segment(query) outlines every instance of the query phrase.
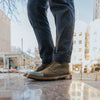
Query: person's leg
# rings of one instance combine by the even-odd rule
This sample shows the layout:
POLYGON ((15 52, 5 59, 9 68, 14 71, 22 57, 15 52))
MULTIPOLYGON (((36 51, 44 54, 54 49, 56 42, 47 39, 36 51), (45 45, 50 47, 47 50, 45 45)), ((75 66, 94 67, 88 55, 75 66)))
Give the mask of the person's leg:
POLYGON ((28 0, 28 4, 27 6, 28 12, 28 16, 31 24, 33 28, 38 42, 39 48, 40 57, 42 58, 42 63, 44 64, 51 63, 52 61, 52 57, 54 46, 52 39, 51 33, 50 31, 49 24, 47 18, 47 10, 48 6, 47 4, 48 0, 28 0))
POLYGON ((52 80, 65 78, 66 79, 71 79, 72 77, 71 73, 70 75, 70 71, 69 64, 72 50, 73 44, 72 46, 73 42, 73 38, 74 28, 75 18, 74 5, 73 0, 49 0, 50 2, 50 7, 55 19, 56 27, 57 36, 56 41, 56 45, 54 53, 54 61, 50 66, 39 72, 31 73, 26 77, 31 78, 38 80, 52 80))
POLYGON ((49 0, 50 2, 50 7, 55 19, 56 29, 56 36, 57 34, 56 41, 56 46, 55 48, 53 58, 54 56, 54 61, 63 62, 70 62, 72 50, 73 44, 73 37, 74 29, 75 17, 74 2, 73 0, 49 0))

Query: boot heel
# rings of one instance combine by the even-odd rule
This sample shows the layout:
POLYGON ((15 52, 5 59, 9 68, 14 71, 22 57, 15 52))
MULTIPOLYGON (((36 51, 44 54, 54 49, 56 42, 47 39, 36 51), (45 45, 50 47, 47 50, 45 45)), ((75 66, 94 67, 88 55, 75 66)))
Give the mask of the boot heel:
POLYGON ((70 74, 71 75, 66 75, 65 79, 67 80, 72 79, 72 75, 70 74))

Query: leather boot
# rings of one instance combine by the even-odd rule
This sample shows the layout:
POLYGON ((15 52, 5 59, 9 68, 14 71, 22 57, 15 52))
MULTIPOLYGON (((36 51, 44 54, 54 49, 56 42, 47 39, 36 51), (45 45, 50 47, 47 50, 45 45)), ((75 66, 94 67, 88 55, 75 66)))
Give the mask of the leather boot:
MULTIPOLYGON (((37 72, 41 71, 50 65, 51 64, 42 64, 34 71, 31 72, 37 72)), ((29 74, 27 73, 31 73, 27 71, 26 74, 25 72, 23 76, 27 76, 29 74)))
POLYGON ((64 63, 56 62, 54 61, 51 65, 47 67, 43 70, 38 72, 31 72, 26 76, 29 78, 31 78, 37 80, 51 80, 64 79, 72 79, 72 76, 69 69, 69 63, 65 62, 64 63))

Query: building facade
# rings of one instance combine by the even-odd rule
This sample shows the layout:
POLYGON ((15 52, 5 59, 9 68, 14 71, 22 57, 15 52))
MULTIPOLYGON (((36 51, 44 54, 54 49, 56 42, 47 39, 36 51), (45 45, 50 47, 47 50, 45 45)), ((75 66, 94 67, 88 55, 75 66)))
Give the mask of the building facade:
POLYGON ((35 54, 33 59, 34 61, 35 66, 38 67, 42 62, 40 58, 38 48, 35 48, 35 54))
POLYGON ((88 28, 85 34, 85 69, 84 69, 87 73, 91 71, 91 66, 90 68, 91 64, 91 56, 93 55, 90 55, 90 33, 89 32, 90 28, 88 28))
POLYGON ((76 72, 81 73, 79 72, 83 71, 84 67, 84 63, 85 57, 84 59, 85 53, 85 33, 81 32, 77 33, 74 33, 74 38, 73 45, 73 49, 71 61, 71 70, 72 72, 76 72))
POLYGON ((11 44, 10 31, 10 20, 0 9, 0 52, 10 52, 11 50, 11 44))
POLYGON ((86 33, 87 34, 86 38, 87 36, 87 44, 85 58, 86 56, 85 60, 86 58, 88 72, 90 72, 99 71, 100 69, 100 38, 99 40, 100 36, 100 27, 99 29, 100 25, 100 19, 98 19, 94 21, 89 25, 86 33))
POLYGON ((94 0, 94 21, 96 19, 100 19, 100 0, 94 0))

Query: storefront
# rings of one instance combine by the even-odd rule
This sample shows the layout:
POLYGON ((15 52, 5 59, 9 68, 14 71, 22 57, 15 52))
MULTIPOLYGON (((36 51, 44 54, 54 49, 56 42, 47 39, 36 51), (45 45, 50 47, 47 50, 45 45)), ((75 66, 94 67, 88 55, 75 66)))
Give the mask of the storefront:
POLYGON ((20 52, 10 52, 8 53, 4 53, 0 54, 0 68, 9 69, 22 69, 22 66, 26 66, 27 68, 27 65, 32 66, 32 60, 31 60, 33 58, 28 55, 24 53, 20 52), (25 55, 25 58, 23 58, 23 55, 25 55), (31 58, 31 59, 30 59, 30 58, 31 58))
POLYGON ((94 64, 90 67, 92 68, 91 72, 100 72, 100 64, 98 63, 96 64, 94 64))

